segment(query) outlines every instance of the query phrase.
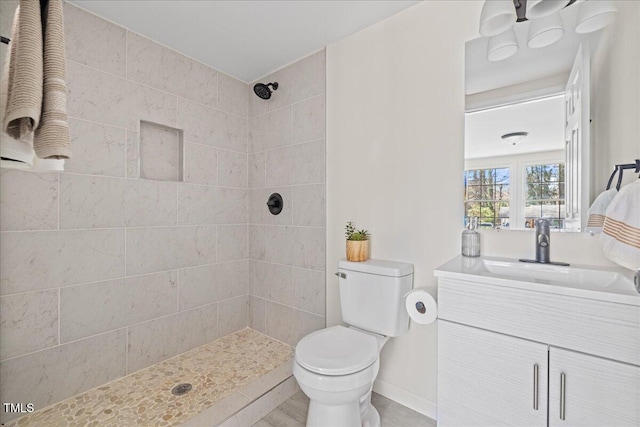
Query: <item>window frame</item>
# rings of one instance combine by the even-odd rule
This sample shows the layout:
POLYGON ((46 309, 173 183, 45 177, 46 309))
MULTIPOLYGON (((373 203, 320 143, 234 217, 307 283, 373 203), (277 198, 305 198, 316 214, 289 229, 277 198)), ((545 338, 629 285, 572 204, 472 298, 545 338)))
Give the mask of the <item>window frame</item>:
MULTIPOLYGON (((463 186, 464 184, 464 174, 468 170, 510 168, 509 221, 509 230, 526 230, 525 226, 526 180, 526 167, 532 165, 552 164, 559 163, 565 164, 565 182, 566 180, 566 162, 564 150, 557 150, 555 151, 523 154, 519 155, 469 159, 465 161, 463 176, 463 186)), ((463 224, 465 223, 466 217, 466 192, 463 187, 463 224)))

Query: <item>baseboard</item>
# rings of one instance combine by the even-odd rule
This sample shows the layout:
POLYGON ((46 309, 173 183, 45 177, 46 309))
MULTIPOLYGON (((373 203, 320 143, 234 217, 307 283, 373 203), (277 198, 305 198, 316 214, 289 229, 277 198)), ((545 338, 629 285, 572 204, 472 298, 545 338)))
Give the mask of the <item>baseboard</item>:
POLYGON ((413 410, 431 418, 437 421, 437 404, 429 400, 422 398, 392 384, 379 380, 375 380, 373 390, 377 393, 401 404, 413 410))

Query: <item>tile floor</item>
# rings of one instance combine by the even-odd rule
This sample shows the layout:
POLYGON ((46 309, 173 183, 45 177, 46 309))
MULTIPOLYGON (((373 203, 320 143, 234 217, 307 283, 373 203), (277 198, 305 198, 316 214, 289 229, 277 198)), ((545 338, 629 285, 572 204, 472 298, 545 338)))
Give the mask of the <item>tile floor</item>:
MULTIPOLYGON (((372 401, 374 406, 378 409, 381 417, 381 427, 436 427, 436 421, 380 395, 373 393, 372 401)), ((304 427, 308 405, 308 399, 303 392, 299 392, 286 401, 259 421, 252 426, 254 427, 304 427)))

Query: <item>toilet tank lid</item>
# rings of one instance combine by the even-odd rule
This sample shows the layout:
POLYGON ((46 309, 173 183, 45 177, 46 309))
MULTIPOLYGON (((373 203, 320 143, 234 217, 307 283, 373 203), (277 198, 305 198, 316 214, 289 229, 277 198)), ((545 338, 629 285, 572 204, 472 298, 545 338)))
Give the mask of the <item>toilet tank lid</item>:
POLYGON ((339 269, 378 275, 393 277, 401 277, 413 274, 413 264, 398 262, 371 259, 363 262, 352 262, 345 260, 340 260, 338 265, 339 269))

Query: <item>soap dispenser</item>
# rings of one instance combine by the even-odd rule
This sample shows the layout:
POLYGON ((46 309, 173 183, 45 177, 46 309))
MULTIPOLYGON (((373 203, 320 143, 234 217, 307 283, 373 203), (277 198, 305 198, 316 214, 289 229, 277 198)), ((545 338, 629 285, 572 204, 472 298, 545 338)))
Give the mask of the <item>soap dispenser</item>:
POLYGON ((462 233, 462 255, 466 257, 480 257, 480 235, 477 230, 478 222, 478 217, 470 217, 466 229, 462 233))

